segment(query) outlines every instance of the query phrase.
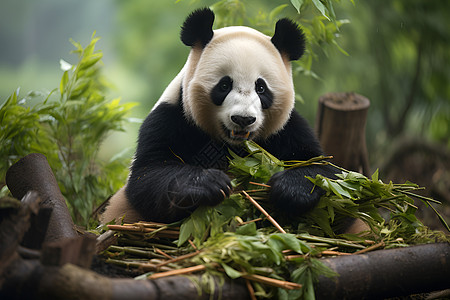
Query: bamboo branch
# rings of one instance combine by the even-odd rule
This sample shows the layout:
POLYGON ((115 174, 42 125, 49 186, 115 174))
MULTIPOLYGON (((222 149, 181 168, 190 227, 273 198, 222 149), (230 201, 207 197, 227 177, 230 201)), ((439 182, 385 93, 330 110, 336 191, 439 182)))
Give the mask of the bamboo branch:
MULTIPOLYGON (((266 184, 254 182, 250 181, 249 184, 251 184, 263 187, 270 188, 271 186, 266 184)), ((262 189, 261 191, 263 191, 262 189)))
POLYGON ((266 211, 250 196, 244 191, 242 191, 242 192, 251 203, 266 216, 269 221, 282 233, 286 233, 286 232, 266 211))
MULTIPOLYGON (((205 270, 208 266, 206 265, 196 265, 196 266, 179 269, 169 271, 165 272, 155 273, 149 276, 148 275, 148 279, 154 279, 171 276, 187 274, 195 272, 197 272, 205 270)), ((211 265, 215 265, 217 264, 213 264, 211 265)))
POLYGON ((254 290, 249 280, 247 278, 245 281, 250 297, 251 300, 257 300, 257 298, 256 298, 254 290))
POLYGON ((155 252, 156 252, 162 255, 170 260, 174 258, 163 251, 157 248, 155 248, 155 252))
POLYGON ((381 248, 385 246, 385 244, 382 240, 382 242, 375 244, 366 248, 353 253, 354 254, 361 254, 365 253, 381 248))
POLYGON ((272 286, 286 289, 290 290, 303 288, 302 287, 302 285, 293 282, 285 281, 280 280, 264 276, 253 274, 242 274, 242 278, 269 285, 272 286))
POLYGON ((160 266, 158 267, 163 266, 172 263, 176 262, 189 258, 196 256, 200 251, 195 251, 197 252, 194 252, 179 256, 163 262, 157 265, 160 266))

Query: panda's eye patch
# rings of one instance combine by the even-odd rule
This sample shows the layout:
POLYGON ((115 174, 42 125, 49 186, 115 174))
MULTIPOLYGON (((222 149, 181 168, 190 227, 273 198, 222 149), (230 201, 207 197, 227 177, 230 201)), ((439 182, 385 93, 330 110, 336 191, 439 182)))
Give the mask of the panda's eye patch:
POLYGON ((226 77, 222 77, 219 81, 214 87, 211 92, 211 98, 214 104, 219 106, 222 104, 226 97, 232 89, 233 85, 233 81, 232 80, 229 76, 224 76, 226 77))
POLYGON ((273 95, 269 89, 268 88, 266 83, 263 78, 258 78, 256 82, 255 83, 255 90, 259 97, 262 105, 262 108, 265 109, 269 108, 272 104, 273 100, 273 95))

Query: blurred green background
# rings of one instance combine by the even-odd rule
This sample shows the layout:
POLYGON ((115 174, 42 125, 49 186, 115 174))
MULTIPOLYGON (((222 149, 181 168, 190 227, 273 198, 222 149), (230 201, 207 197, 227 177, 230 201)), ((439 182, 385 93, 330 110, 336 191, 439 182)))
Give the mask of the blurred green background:
MULTIPOLYGON (((365 96, 371 100, 366 132, 370 163, 374 171, 377 167, 388 179, 409 180, 427 186, 432 195, 445 202, 450 202, 450 176, 449 172, 450 124, 450 1, 396 0, 369 0, 365 1, 337 1, 334 6, 337 21, 343 20, 341 28, 332 36, 339 46, 319 42, 308 49, 313 60, 310 71, 302 68, 308 61, 294 67, 296 89, 302 100, 297 103, 297 109, 313 126, 319 97, 326 92, 355 92, 365 96)), ((209 1, 139 0, 132 1, 106 0, 3 0, 0 7, 0 103, 4 101, 19 87, 22 95, 32 90, 45 91, 58 87, 62 72, 59 67, 60 58, 73 64, 76 58, 69 53, 73 48, 69 38, 87 45, 93 32, 101 38, 96 47, 103 52, 104 74, 113 85, 111 97, 121 97, 123 102, 140 102, 132 111, 132 117, 144 118, 167 85, 182 67, 189 51, 179 40, 180 27, 187 14, 195 8, 214 5, 221 17, 219 25, 249 25, 270 34, 270 29, 266 21, 268 14, 281 5, 287 6, 276 13, 277 18, 287 16, 302 21, 309 26, 335 26, 329 22, 307 24, 312 19, 305 18, 311 11, 301 11, 300 16, 292 4, 304 1, 248 0, 209 1)), ((132 157, 139 124, 128 124, 126 131, 108 136, 101 149, 100 156, 111 157, 126 148, 132 157)))

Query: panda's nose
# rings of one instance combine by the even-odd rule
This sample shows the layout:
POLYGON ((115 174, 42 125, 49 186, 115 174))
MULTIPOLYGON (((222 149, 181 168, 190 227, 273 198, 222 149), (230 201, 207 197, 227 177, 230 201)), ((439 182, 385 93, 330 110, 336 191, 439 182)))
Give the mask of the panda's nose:
POLYGON ((245 116, 233 115, 232 117, 231 115, 231 120, 242 128, 244 128, 252 124, 256 121, 256 118, 251 116, 245 116))

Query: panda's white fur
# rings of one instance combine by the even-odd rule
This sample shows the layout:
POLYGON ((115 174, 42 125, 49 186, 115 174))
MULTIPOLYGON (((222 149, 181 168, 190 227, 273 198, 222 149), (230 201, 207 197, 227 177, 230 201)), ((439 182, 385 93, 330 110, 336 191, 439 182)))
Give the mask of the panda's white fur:
MULTIPOLYGON (((213 30, 214 13, 208 9, 195 11, 187 18, 182 28, 181 39, 191 50, 184 67, 168 86, 142 125, 139 134, 138 143, 127 184, 110 199, 110 204, 101 217, 101 222, 106 223, 112 220, 130 222, 145 220, 168 223, 187 217, 198 205, 216 205, 231 193, 231 182, 225 172, 228 166, 228 149, 232 148, 235 153, 242 152, 242 142, 247 139, 254 140, 265 149, 281 160, 306 160, 323 154, 318 141, 308 124, 294 109, 294 91, 290 61, 296 60, 303 54, 305 41, 303 33, 294 22, 284 19, 277 22, 274 35, 270 37, 250 28, 237 26, 213 30)), ((314 177, 319 173, 331 178, 338 171, 330 166, 313 165, 275 173, 268 182, 270 186, 269 199, 273 204, 275 211, 295 221, 297 217, 317 204, 323 191, 314 187, 307 177, 314 177)))
MULTIPOLYGON (((177 104, 181 85, 183 89, 183 105, 186 118, 211 135, 231 143, 237 143, 221 129, 223 123, 230 131, 237 126, 229 119, 232 115, 237 114, 256 117, 256 121, 247 130, 252 132, 252 138, 266 138, 282 129, 288 120, 294 105, 294 89, 292 79, 291 65, 288 57, 282 55, 273 44, 270 37, 254 29, 242 26, 232 26, 214 30, 214 36, 205 48, 198 46, 192 47, 185 65, 164 91, 160 98, 151 110, 153 111, 162 103, 177 104), (238 85, 234 87, 222 105, 218 107, 211 102, 209 93, 219 79, 226 75, 230 75, 238 85), (261 104, 254 89, 254 85, 257 78, 263 78, 277 100, 269 109, 263 111, 261 104)), ((137 211, 133 210, 127 199, 124 186, 108 201, 111 203, 101 217, 101 222, 104 224, 114 219, 125 222, 133 222, 143 219, 137 211)))
POLYGON ((214 30, 214 37, 205 48, 199 47, 193 47, 183 68, 166 89, 153 109, 162 103, 176 103, 180 86, 184 87, 183 102, 186 117, 212 136, 216 136, 231 143, 237 142, 228 137, 221 128, 222 123, 231 130, 237 126, 229 118, 235 114, 255 116, 257 121, 248 128, 253 134, 253 138, 265 138, 279 131, 286 123, 294 106, 294 89, 292 81, 291 65, 287 57, 283 57, 271 41, 269 37, 251 28, 240 26, 233 26, 214 30), (234 87, 222 105, 218 107, 211 102, 209 94, 211 90, 224 75, 230 75, 238 85, 234 87), (263 111, 254 88, 256 78, 263 78, 277 100, 270 109, 263 111))

